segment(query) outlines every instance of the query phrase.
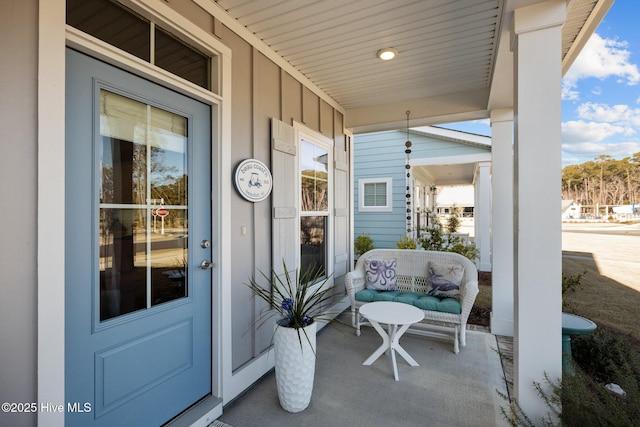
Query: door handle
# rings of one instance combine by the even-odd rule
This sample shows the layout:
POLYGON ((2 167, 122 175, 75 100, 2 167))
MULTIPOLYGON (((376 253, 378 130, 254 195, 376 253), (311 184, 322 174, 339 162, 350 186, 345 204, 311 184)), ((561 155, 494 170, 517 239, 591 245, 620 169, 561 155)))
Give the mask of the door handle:
POLYGON ((202 269, 210 269, 213 267, 213 263, 206 259, 201 262, 200 267, 202 269))

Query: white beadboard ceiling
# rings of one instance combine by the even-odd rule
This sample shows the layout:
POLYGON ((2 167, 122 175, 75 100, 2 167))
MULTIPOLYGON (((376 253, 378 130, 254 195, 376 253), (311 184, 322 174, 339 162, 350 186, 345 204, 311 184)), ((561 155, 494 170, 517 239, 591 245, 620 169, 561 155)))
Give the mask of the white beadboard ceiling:
MULTIPOLYGON (((410 126, 418 126, 485 118, 491 108, 508 108, 513 98, 509 35, 513 9, 543 0, 214 0, 217 4, 243 27, 340 105, 345 110, 345 125, 356 133, 392 129, 404 129, 406 125, 406 111, 410 111, 410 126), (392 47, 398 50, 398 56, 392 61, 380 61, 376 55, 379 49, 392 47)), ((563 73, 567 70, 614 0, 567 0, 567 20, 563 28, 563 73)), ((418 167, 439 185, 473 183, 474 163, 454 165, 424 166, 418 167)))
POLYGON ((287 61, 347 109, 441 95, 454 91, 484 89, 489 85, 496 45, 495 36, 502 4, 497 0, 351 0, 264 0, 258 1, 236 0, 217 0, 218 4, 287 61), (397 58, 387 62, 377 59, 376 52, 385 47, 395 47, 399 52, 397 58))
MULTIPOLYGON (((509 31, 513 8, 538 3, 542 0, 213 0, 229 15, 345 109, 345 124, 356 132, 400 128, 405 124, 405 111, 411 111, 411 125, 415 126, 486 117, 491 104, 498 107, 510 93, 510 88, 502 87, 492 93, 492 84, 505 86, 511 84, 500 71, 499 50, 509 51, 502 33, 509 31), (384 62, 376 57, 377 50, 392 46, 400 52, 395 60, 384 62)), ((565 71, 609 8, 613 0, 567 0, 567 22, 563 31, 563 50, 565 71)))

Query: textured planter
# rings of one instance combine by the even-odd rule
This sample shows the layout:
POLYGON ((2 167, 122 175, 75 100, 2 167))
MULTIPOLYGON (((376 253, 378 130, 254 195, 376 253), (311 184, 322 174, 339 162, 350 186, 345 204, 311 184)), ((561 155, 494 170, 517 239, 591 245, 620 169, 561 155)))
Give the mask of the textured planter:
POLYGON ((289 412, 299 412, 303 410, 309 405, 313 387, 315 368, 316 330, 317 332, 316 322, 304 328, 305 333, 301 329, 299 338, 297 329, 278 326, 274 335, 275 367, 276 381, 279 399, 282 408, 289 412))

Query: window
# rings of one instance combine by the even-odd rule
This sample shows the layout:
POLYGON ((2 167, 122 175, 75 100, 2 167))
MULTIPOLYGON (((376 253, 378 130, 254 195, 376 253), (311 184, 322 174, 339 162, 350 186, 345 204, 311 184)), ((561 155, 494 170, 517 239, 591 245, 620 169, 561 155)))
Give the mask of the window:
POLYGON ((144 18, 138 15, 112 0, 67 0, 66 19, 68 24, 101 40, 172 73, 205 89, 211 90, 211 58, 183 42, 144 18))
POLYGON ((358 198, 359 201, 358 206, 358 212, 392 212, 392 178, 375 178, 373 179, 361 179, 358 181, 359 185, 358 198))
POLYGON ((329 216, 330 188, 329 182, 331 161, 329 147, 316 141, 313 142, 306 138, 302 138, 300 142, 300 181, 301 185, 300 198, 300 267, 303 272, 310 268, 327 273, 329 216))

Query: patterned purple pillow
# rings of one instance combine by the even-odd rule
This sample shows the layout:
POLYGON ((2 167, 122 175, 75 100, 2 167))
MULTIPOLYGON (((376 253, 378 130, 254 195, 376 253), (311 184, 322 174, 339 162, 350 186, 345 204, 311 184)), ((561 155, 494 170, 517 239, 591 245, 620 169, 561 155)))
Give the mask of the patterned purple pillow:
POLYGON ((464 276, 464 267, 459 264, 455 264, 441 265, 430 261, 428 264, 428 277, 429 289, 428 294, 440 297, 446 297, 459 298, 459 289, 464 276))
POLYGON ((392 291, 397 289, 396 259, 383 260, 367 259, 365 262, 365 288, 370 289, 392 291))

